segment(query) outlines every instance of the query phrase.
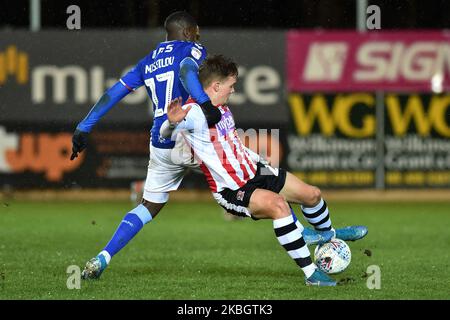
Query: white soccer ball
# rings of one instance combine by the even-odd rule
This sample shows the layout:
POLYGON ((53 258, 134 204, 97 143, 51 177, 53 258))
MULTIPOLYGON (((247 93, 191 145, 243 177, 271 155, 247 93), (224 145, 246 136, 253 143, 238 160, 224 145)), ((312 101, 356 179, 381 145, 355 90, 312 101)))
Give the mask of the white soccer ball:
POLYGON ((349 247, 345 241, 336 238, 324 244, 317 246, 314 252, 314 256, 315 262, 318 268, 323 271, 329 274, 334 274, 339 273, 345 270, 349 265, 351 261, 351 252, 349 247))

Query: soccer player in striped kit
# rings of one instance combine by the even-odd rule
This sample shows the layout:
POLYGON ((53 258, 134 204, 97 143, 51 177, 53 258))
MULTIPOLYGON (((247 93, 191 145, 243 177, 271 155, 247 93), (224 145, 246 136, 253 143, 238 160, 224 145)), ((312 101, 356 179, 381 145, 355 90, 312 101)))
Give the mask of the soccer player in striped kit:
MULTIPOLYGON (((216 55, 205 60, 199 68, 199 77, 205 91, 222 115, 221 119, 216 125, 209 125, 200 107, 192 98, 182 107, 182 98, 172 100, 167 112, 168 117, 161 127, 161 136, 174 139, 180 134, 192 149, 198 161, 216 201, 229 212, 241 216, 246 216, 256 219, 272 219, 276 238, 305 274, 306 285, 327 286, 335 286, 336 282, 326 274, 318 269, 313 262, 302 234, 304 228, 295 215, 289 204, 300 204, 304 215, 308 222, 312 224, 318 232, 330 233, 334 236, 338 236, 337 232, 333 229, 326 204, 318 188, 307 184, 283 169, 276 169, 258 162, 254 154, 242 144, 237 134, 232 113, 226 103, 233 92, 239 70, 234 62, 220 55, 216 55)), ((367 235, 367 228, 359 225, 340 229, 340 236, 349 240, 357 240, 367 235)))

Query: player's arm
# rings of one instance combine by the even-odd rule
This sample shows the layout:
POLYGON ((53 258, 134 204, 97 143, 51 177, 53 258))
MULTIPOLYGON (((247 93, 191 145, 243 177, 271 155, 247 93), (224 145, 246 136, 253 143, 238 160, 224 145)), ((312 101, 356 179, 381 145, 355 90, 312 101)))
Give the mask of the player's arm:
POLYGON ((89 133, 97 122, 118 102, 128 94, 131 91, 123 85, 119 80, 117 83, 116 83, 104 93, 91 109, 87 115, 77 126, 77 130, 89 133))
POLYGON ((190 130, 194 129, 195 119, 188 114, 192 107, 189 105, 182 107, 182 98, 180 97, 175 99, 171 102, 167 108, 167 119, 162 124, 160 128, 160 136, 166 139, 170 138, 175 141, 176 134, 181 131, 190 130))
POLYGON ((75 159, 78 155, 78 153, 82 152, 86 148, 87 144, 88 134, 96 123, 118 102, 130 92, 121 82, 117 82, 117 83, 107 90, 91 109, 87 115, 77 126, 72 138, 72 151, 71 160, 75 159))
POLYGON ((87 146, 88 135, 97 122, 112 108, 129 93, 135 90, 142 85, 142 80, 139 71, 139 65, 141 62, 136 66, 121 79, 105 92, 102 96, 91 109, 87 115, 77 126, 72 138, 72 151, 71 160, 75 159, 81 151, 82 152, 87 146))
POLYGON ((206 56, 206 50, 201 46, 202 50, 198 49, 197 47, 193 46, 190 51, 180 64, 180 71, 179 73, 181 82, 186 90, 200 106, 206 118, 209 127, 219 122, 221 118, 221 113, 217 108, 213 106, 208 96, 203 89, 198 76, 199 66, 206 56))

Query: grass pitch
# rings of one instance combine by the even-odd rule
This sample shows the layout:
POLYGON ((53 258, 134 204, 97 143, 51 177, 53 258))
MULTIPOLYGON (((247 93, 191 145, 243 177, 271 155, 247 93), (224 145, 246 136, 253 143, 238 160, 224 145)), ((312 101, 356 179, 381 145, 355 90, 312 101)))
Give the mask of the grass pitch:
POLYGON ((428 203, 385 203, 379 202, 359 203, 329 202, 334 227, 362 223, 370 228, 367 237, 357 242, 349 242, 352 253, 352 264, 341 274, 334 276, 341 284, 333 288, 305 287, 302 273, 276 240, 270 220, 255 221, 249 219, 226 222, 220 208, 214 202, 194 203, 173 202, 168 204, 156 219, 148 224, 112 261, 99 281, 81 282, 81 289, 68 289, 66 284, 70 274, 65 272, 70 265, 83 266, 87 260, 98 253, 109 240, 125 213, 133 207, 127 202, 4 202, 0 204, 0 299, 239 299, 327 299, 449 299, 450 277, 450 202, 428 203), (376 264, 381 270, 381 289, 367 289, 367 267, 376 264))

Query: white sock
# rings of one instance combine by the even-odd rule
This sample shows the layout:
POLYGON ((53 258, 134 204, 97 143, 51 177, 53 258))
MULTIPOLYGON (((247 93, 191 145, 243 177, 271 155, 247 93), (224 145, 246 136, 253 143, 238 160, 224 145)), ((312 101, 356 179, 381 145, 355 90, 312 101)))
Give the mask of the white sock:
POLYGON ((303 268, 302 269, 302 270, 305 274, 306 278, 309 278, 314 272, 317 268, 317 267, 314 263, 310 265, 303 268))
POLYGON ((314 272, 316 268, 315 264, 312 261, 310 253, 302 236, 303 227, 299 221, 294 222, 294 216, 290 215, 287 217, 273 220, 273 223, 275 234, 279 242, 285 249, 289 255, 297 264, 302 270, 308 279, 314 272))

